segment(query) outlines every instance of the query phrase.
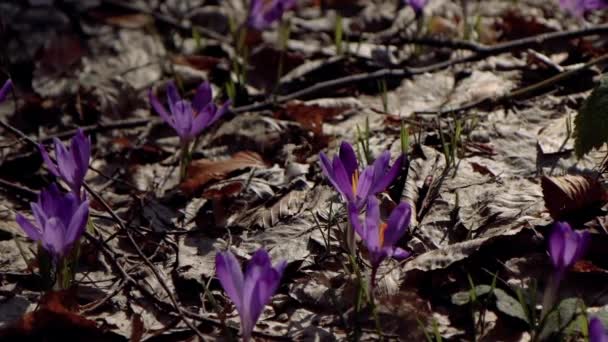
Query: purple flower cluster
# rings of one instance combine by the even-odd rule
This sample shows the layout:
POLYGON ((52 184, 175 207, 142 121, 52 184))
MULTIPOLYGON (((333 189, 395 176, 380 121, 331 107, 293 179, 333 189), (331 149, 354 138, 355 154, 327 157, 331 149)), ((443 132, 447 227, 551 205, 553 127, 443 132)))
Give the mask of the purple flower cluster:
POLYGON ((248 26, 258 30, 263 30, 269 27, 274 22, 281 19, 285 11, 290 9, 295 6, 297 0, 251 0, 248 21, 248 26))
POLYGON ((241 267, 236 258, 230 251, 222 252, 218 252, 216 256, 216 273, 219 280, 224 289, 234 304, 239 314, 241 323, 241 332, 243 341, 248 341, 255 326, 264 308, 278 288, 284 270, 287 264, 284 260, 273 267, 268 253, 264 250, 260 248, 252 257, 247 266, 245 274, 242 273, 241 267))
POLYGON ((604 0, 560 0, 559 4, 562 9, 567 11, 578 17, 582 16, 585 12, 607 8, 608 8, 608 1, 604 0))
POLYGON ((78 130, 71 142, 70 147, 66 147, 63 143, 55 138, 55 163, 50 157, 44 146, 39 145, 40 152, 50 172, 70 186, 71 192, 66 194, 60 191, 55 183, 40 192, 38 200, 30 204, 35 223, 33 223, 20 214, 17 215, 16 220, 28 237, 35 241, 39 242, 52 258, 55 265, 59 265, 63 258, 69 256, 72 249, 84 232, 88 219, 89 203, 81 189, 84 182, 84 178, 89 166, 91 149, 90 142, 82 130, 78 130))
POLYGON ((189 142, 196 138, 203 130, 212 124, 226 112, 230 103, 228 100, 220 109, 212 102, 212 92, 210 84, 206 82, 200 84, 192 101, 185 100, 180 97, 174 83, 170 82, 167 86, 167 100, 169 108, 169 113, 150 89, 149 94, 150 103, 155 110, 162 118, 167 123, 175 130, 184 144, 189 142))

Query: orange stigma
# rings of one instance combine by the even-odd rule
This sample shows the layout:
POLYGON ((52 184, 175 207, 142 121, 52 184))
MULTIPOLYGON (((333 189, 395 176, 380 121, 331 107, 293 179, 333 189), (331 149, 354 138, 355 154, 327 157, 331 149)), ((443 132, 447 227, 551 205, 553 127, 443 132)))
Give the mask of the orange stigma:
POLYGON ((381 222, 379 228, 379 238, 380 246, 383 246, 384 244, 385 230, 386 232, 387 227, 387 223, 383 222, 381 222))
POLYGON ((352 176, 352 188, 353 194, 356 194, 357 192, 358 183, 359 179, 359 171, 357 170, 355 170, 352 176))

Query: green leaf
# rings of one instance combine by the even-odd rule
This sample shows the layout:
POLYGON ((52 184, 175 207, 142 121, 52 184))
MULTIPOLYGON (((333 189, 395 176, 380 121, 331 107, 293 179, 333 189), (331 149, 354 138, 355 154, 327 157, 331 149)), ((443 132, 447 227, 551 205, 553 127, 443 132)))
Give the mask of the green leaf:
POLYGON ((575 128, 574 132, 575 144, 575 153, 579 159, 593 148, 600 148, 604 143, 608 142, 608 77, 604 76, 601 80, 599 85, 584 102, 579 110, 578 114, 575 119, 575 128))
POLYGON ((547 316, 538 339, 543 341, 572 329, 578 324, 580 324, 577 320, 577 315, 580 315, 580 299, 576 298, 568 298, 561 301, 556 309, 550 312, 547 316))
POLYGON ((471 292, 475 291, 474 292, 476 297, 479 297, 487 294, 491 292, 491 286, 487 285, 477 285, 471 290, 464 291, 458 292, 453 294, 451 298, 452 303, 456 305, 464 305, 469 303, 471 299, 471 292))
POLYGON ((497 309, 505 314, 515 318, 518 318, 528 323, 528 318, 524 309, 519 301, 505 292, 505 291, 499 288, 494 288, 494 294, 496 297, 496 303, 497 309))

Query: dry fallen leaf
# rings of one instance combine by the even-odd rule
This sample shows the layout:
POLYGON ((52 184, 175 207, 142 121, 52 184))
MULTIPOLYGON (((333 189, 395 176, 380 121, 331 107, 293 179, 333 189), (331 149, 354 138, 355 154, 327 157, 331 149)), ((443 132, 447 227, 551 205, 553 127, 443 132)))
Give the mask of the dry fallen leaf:
POLYGON ((5 341, 16 341, 20 340, 33 341, 87 341, 91 342, 124 341, 122 337, 98 328, 96 323, 79 315, 70 309, 76 307, 75 299, 71 290, 48 292, 41 300, 41 305, 38 310, 24 314, 21 319, 1 330, 0 331, 0 340, 5 341))
POLYGON ((558 177, 543 176, 541 179, 541 184, 545 205, 553 219, 557 220, 575 212, 589 207, 600 202, 604 202, 608 199, 608 195, 603 187, 598 180, 587 176, 577 175, 566 175, 558 177))
POLYGON ((212 180, 219 180, 223 179, 232 172, 247 168, 267 168, 266 164, 260 155, 254 152, 248 151, 242 151, 235 154, 230 159, 211 161, 213 160, 204 159, 193 161, 189 166, 186 180, 180 186, 181 190, 187 193, 191 194, 195 192, 212 180))

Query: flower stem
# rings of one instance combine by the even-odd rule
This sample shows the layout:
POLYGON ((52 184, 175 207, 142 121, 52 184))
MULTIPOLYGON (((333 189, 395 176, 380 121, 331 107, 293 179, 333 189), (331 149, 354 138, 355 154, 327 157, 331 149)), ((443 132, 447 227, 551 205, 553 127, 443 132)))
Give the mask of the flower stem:
POLYGON ((191 160, 191 155, 188 142, 182 142, 181 146, 180 165, 180 181, 186 180, 185 179, 187 175, 187 171, 189 164, 191 160))
POLYGON ((540 317, 541 321, 545 320, 545 316, 550 312, 554 305, 555 305, 560 283, 563 277, 563 271, 558 270, 558 271, 550 276, 549 280, 544 292, 543 296, 541 316, 540 317))

